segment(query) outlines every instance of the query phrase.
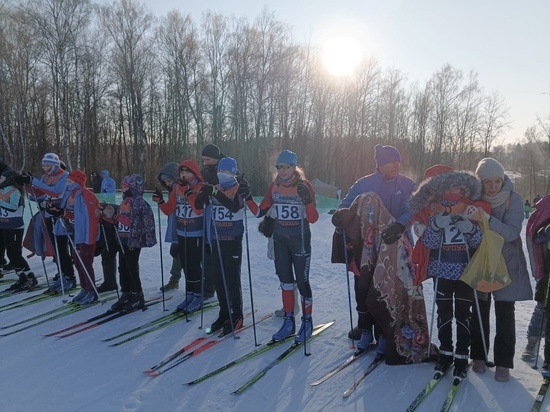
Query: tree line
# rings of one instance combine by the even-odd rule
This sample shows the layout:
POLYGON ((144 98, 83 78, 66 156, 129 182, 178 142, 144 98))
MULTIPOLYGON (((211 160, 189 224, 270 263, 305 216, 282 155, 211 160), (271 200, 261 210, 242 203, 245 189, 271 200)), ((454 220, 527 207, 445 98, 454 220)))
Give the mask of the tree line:
POLYGON ((384 68, 373 58, 366 58, 351 77, 331 78, 322 66, 319 49, 292 41, 291 28, 266 9, 253 20, 205 12, 199 22, 176 10, 157 18, 138 0, 122 0, 106 5, 84 0, 25 0, 0 3, 0 131, 2 159, 13 167, 39 173, 42 154, 56 151, 68 167, 91 171, 108 168, 116 179, 133 172, 144 174, 149 188, 154 188, 157 172, 165 162, 199 158, 202 146, 214 142, 227 154, 235 157, 257 195, 262 194, 272 177, 275 156, 282 148, 295 151, 309 178, 317 178, 345 189, 359 177, 374 171, 374 147, 377 143, 394 145, 402 152, 404 172, 419 180, 425 167, 441 162, 460 169, 473 169, 481 157, 496 156, 507 168, 526 174, 521 185, 524 196, 550 191, 548 178, 538 172, 548 168, 548 118, 529 129, 520 145, 499 145, 499 139, 509 126, 508 109, 504 98, 497 91, 485 92, 475 72, 466 72, 445 63, 424 83, 410 82, 402 71, 384 68))

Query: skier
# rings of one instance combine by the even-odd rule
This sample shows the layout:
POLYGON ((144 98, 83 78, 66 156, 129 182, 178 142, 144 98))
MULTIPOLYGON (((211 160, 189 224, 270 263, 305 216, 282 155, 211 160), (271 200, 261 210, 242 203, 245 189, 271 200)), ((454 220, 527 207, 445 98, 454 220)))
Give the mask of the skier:
POLYGON ((29 290, 38 284, 34 272, 31 272, 28 264, 22 255, 22 243, 24 228, 23 214, 25 205, 24 196, 24 190, 19 181, 19 174, 9 168, 0 175, 0 233, 2 237, 2 241, 6 246, 7 255, 12 266, 17 269, 16 273, 19 279, 6 290, 15 291, 29 290))
MULTIPOLYGON (((27 184, 27 191, 30 199, 37 202, 41 210, 45 210, 47 205, 58 204, 65 191, 66 184, 68 173, 61 166, 61 162, 57 154, 53 153, 46 153, 42 160, 42 169, 44 173, 39 180, 30 173, 23 173, 21 178, 23 182, 27 184)), ((47 229, 56 244, 56 258, 60 268, 60 272, 56 280, 50 288, 54 292, 66 291, 76 287, 76 278, 74 272, 73 262, 68 247, 68 238, 64 235, 54 235, 52 217, 47 211, 44 216, 47 229)), ((43 225, 34 225, 39 229, 43 225)))
POLYGON ((311 254, 311 234, 309 225, 316 222, 319 217, 315 202, 314 190, 310 182, 306 180, 304 170, 297 165, 297 154, 288 150, 283 150, 278 156, 276 163, 277 174, 260 205, 259 217, 265 215, 270 209, 275 211, 273 236, 275 269, 281 285, 284 314, 283 325, 273 336, 273 340, 277 341, 287 338, 295 333, 295 320, 294 316, 295 300, 294 288, 296 283, 301 296, 302 315, 302 323, 298 333, 295 337, 295 341, 299 343, 303 342, 311 337, 313 327, 312 323, 312 292, 309 280, 309 273, 311 254))
MULTIPOLYGON (((412 214, 408 204, 408 200, 415 186, 415 182, 406 176, 399 173, 401 164, 401 154, 394 146, 375 145, 375 152, 376 172, 361 178, 355 182, 339 206, 338 210, 333 215, 332 221, 336 228, 336 232, 333 239, 333 250, 336 255, 343 255, 336 245, 342 239, 341 224, 342 224, 339 211, 344 208, 349 208, 357 196, 369 192, 374 192, 379 196, 388 212, 395 218, 395 222, 382 233, 382 239, 387 244, 394 244, 405 231, 407 225, 411 219, 412 214)), ((366 305, 366 295, 367 291, 365 271, 361 279, 360 270, 355 270, 354 285, 358 316, 358 324, 347 336, 359 341, 356 348, 364 351, 373 341, 373 331, 366 319, 369 317, 366 305)), ((333 256, 332 263, 344 263, 343 256, 333 256)), ((378 349, 383 352, 382 346, 378 349)))
MULTIPOLYGON (((3 235, 1 235, 1 229, 0 231, 0 278, 3 277, 3 273, 1 269, 8 264, 8 263, 5 258, 6 254, 6 245, 4 244, 3 235)), ((9 165, 4 162, 5 161, 0 160, 0 175, 5 172, 12 169, 9 165)), ((19 175, 18 180, 20 180, 20 176, 19 175)))
POLYGON ((103 200, 107 202, 111 202, 111 203, 115 201, 116 183, 114 179, 110 175, 109 170, 102 170, 100 174, 101 178, 102 178, 101 183, 100 192, 101 190, 101 195, 100 195, 103 200))
MULTIPOLYGON (((117 269, 117 255, 120 251, 120 246, 118 242, 114 223, 101 219, 99 223, 100 231, 100 236, 96 244, 95 256, 101 256, 101 262, 103 273, 103 283, 97 287, 98 292, 100 293, 117 290, 118 286, 116 277, 117 269)), ((100 209, 104 209, 109 205, 101 202, 100 209)), ((110 206, 114 208, 116 204, 111 204, 110 206)))
MULTIPOLYGON (((179 281, 181 277, 182 265, 178 250, 178 242, 176 230, 176 208, 167 214, 160 205, 165 205, 161 189, 156 189, 153 195, 152 200, 157 203, 163 212, 168 215, 165 242, 170 243, 170 254, 172 258, 172 263, 170 271, 171 276, 168 282, 159 289, 162 291, 167 291, 179 289, 179 281)), ((179 165, 175 162, 168 162, 159 172, 157 179, 161 186, 168 191, 170 197, 173 190, 177 188, 179 180, 179 165)))
POLYGON ((85 173, 79 170, 74 170, 68 174, 65 192, 60 202, 55 202, 47 206, 47 211, 53 216, 57 217, 54 229, 54 233, 59 236, 63 235, 75 239, 70 244, 73 262, 77 270, 81 287, 81 291, 72 301, 78 304, 85 305, 95 302, 98 298, 94 288, 95 280, 95 273, 93 267, 93 262, 97 239, 99 235, 99 203, 95 195, 85 186, 87 178, 85 173))
POLYGON ((119 261, 119 271, 122 294, 119 300, 112 305, 111 309, 116 311, 125 310, 129 311, 143 308, 145 304, 139 271, 139 256, 143 247, 153 247, 156 243, 154 215, 150 205, 143 199, 144 183, 142 176, 138 174, 133 174, 123 178, 122 182, 123 202, 116 208, 109 205, 101 212, 105 218, 116 224, 116 233, 120 240, 122 257, 119 261))
POLYGON ((219 316, 210 326, 209 334, 221 329, 223 336, 241 328, 243 324, 243 310, 241 281, 242 239, 244 231, 243 216, 244 201, 247 197, 251 197, 250 192, 243 195, 239 194, 240 186, 236 178, 237 172, 237 163, 235 159, 228 157, 222 157, 217 166, 217 185, 204 184, 196 196, 195 201, 195 208, 201 210, 208 206, 212 212, 210 216, 211 223, 206 226, 211 228, 208 234, 210 239, 212 266, 214 277, 216 294, 220 305, 219 316))
MULTIPOLYGON (((495 381, 508 382, 515 352, 515 301, 532 300, 533 295, 520 235, 524 216, 521 196, 515 192, 513 184, 509 178, 505 175, 503 166, 496 160, 492 158, 484 158, 478 163, 476 174, 482 182, 483 188, 482 199, 490 203, 492 208, 489 220, 490 229, 501 235, 504 239, 504 245, 502 251, 511 281, 509 285, 492 293, 495 303, 496 333, 494 343, 495 381)), ((491 296, 485 300, 479 302, 483 331, 479 324, 475 307, 472 315, 473 319, 471 331, 472 335, 472 368, 474 372, 482 373, 486 371, 485 354, 489 348, 484 348, 481 333, 484 333, 486 343, 489 347, 489 335, 491 296)), ((471 220, 480 220, 480 213, 472 215, 471 220)))
POLYGON ((199 310, 203 302, 202 277, 202 270, 201 266, 202 258, 203 224, 203 210, 199 210, 195 205, 196 195, 204 184, 198 164, 191 160, 184 160, 179 165, 179 178, 173 183, 168 202, 164 202, 161 191, 156 192, 153 200, 158 203, 161 210, 167 215, 172 218, 168 225, 167 234, 170 229, 176 233, 176 251, 179 261, 179 269, 184 268, 186 291, 186 296, 183 302, 177 306, 177 310, 189 313, 199 310))
POLYGON ((481 182, 471 173, 454 171, 446 165, 435 165, 425 171, 423 180, 411 197, 410 204, 415 216, 415 232, 419 238, 415 247, 415 252, 419 249, 425 249, 427 254, 415 253, 416 256, 423 256, 428 261, 414 261, 418 266, 417 275, 417 283, 427 276, 434 278, 434 295, 436 295, 438 336, 440 342, 439 357, 434 370, 444 372, 454 364, 454 376, 463 379, 467 372, 470 343, 470 312, 474 296, 472 287, 459 280, 476 248, 481 244, 483 236, 480 227, 466 217, 466 208, 481 198, 481 182), (456 323, 456 350, 453 350, 453 340, 452 321, 454 316, 456 323))

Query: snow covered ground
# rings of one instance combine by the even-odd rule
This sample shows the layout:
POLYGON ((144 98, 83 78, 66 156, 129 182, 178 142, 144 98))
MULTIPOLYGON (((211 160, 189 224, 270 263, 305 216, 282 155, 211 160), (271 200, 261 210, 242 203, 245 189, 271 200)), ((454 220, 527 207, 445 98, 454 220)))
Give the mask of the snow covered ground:
MULTIPOLYGON (((254 335, 252 327, 238 335, 241 339, 230 338, 154 379, 142 372, 203 334, 199 315, 120 346, 111 347, 101 340, 168 313, 158 304, 144 312, 134 313, 85 332, 64 339, 42 336, 108 310, 110 304, 98 305, 0 339, 2 374, 0 386, 0 411, 211 411, 322 411, 404 411, 433 374, 433 364, 398 366, 382 365, 362 383, 351 397, 343 399, 342 394, 362 372, 374 355, 368 355, 320 386, 314 387, 308 385, 351 354, 347 333, 350 327, 345 266, 330 264, 332 228, 327 210, 323 210, 319 221, 312 226, 313 250, 311 273, 314 301, 314 324, 335 320, 335 324, 313 340, 308 347, 313 356, 306 357, 300 350, 271 371, 241 395, 231 395, 241 384, 285 350, 291 344, 284 344, 195 386, 182 385, 254 349, 254 335)), ((534 302, 516 303, 517 338, 515 368, 509 383, 496 383, 492 369, 481 375, 470 372, 458 395, 452 411, 529 411, 541 381, 540 374, 519 358, 527 340, 525 336, 534 302)), ((248 225, 252 286, 256 319, 281 307, 279 285, 272 262, 266 258, 266 239, 256 231, 258 221, 249 214, 248 225)), ((140 263, 142 280, 146 297, 158 296, 161 282, 159 245, 142 251, 140 263)), ((61 297, 0 313, 0 327, 63 305, 61 297)), ((444 381, 417 410, 422 411, 440 410, 452 378, 448 375, 444 381)), ((265 343, 279 327, 281 320, 274 317, 256 325, 257 343, 265 343)), ((244 252, 242 274, 245 311, 250 310, 250 282, 246 256, 247 244, 243 241, 244 252)), ((167 294, 166 310, 171 312, 184 297, 182 289, 167 294)), ((168 279, 171 260, 167 244, 163 242, 164 280, 168 279)), ((425 283, 426 307, 430 316, 432 307, 431 281, 425 283)), ((28 260, 35 273, 43 275, 42 263, 37 257, 28 260)), ((204 328, 217 317, 216 310, 204 311, 204 328)), ((0 306, 30 295, 19 295, 0 300, 0 306)), ((56 272, 54 263, 48 258, 45 266, 50 276, 56 272)), ((94 264, 98 278, 103 277, 99 258, 94 264)))

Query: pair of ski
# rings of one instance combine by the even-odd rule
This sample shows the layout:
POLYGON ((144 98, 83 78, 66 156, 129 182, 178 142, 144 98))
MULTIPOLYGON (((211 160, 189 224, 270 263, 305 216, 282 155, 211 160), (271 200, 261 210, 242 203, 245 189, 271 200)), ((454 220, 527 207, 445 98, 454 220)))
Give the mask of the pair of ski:
POLYGON ((40 293, 12 302, 0 306, 0 312, 8 311, 16 308, 28 306, 40 302, 56 297, 57 294, 48 294, 40 293))
MULTIPOLYGON (((148 374, 151 377, 156 377, 172 369, 189 359, 198 355, 208 349, 218 344, 229 337, 234 336, 230 333, 224 335, 223 332, 215 337, 201 337, 197 338, 192 342, 161 361, 157 364, 145 370, 144 373, 148 374)), ((234 331, 235 334, 241 333, 254 325, 252 323, 234 331)), ((257 324, 272 317, 272 313, 265 315, 255 322, 257 324)), ((247 313, 245 317, 249 317, 252 313, 247 313)))
MULTIPOLYGON (((437 371, 434 376, 420 392, 414 401, 407 407, 407 412, 412 412, 430 395, 443 379, 448 372, 452 369, 452 363, 449 367, 442 371, 437 371)), ((453 403, 457 393, 464 379, 459 377, 454 377, 451 387, 448 392, 440 412, 445 412, 449 411, 453 403)))
MULTIPOLYGON (((161 317, 111 337, 101 340, 105 342, 111 342, 125 336, 134 334, 108 346, 118 346, 136 339, 152 332, 159 330, 182 320, 200 313, 201 309, 186 314, 181 311, 174 311, 161 317)), ((202 310, 205 311, 218 306, 218 302, 211 302, 213 303, 204 304, 202 310)))
MULTIPOLYGON (((65 338, 94 328, 111 321, 135 312, 139 310, 144 311, 150 307, 161 302, 163 297, 159 296, 145 301, 145 304, 143 308, 134 310, 128 310, 114 311, 110 309, 103 313, 83 321, 57 331, 43 335, 48 337, 55 336, 61 338, 65 338)), ((168 300, 172 297, 168 297, 164 300, 168 300)))

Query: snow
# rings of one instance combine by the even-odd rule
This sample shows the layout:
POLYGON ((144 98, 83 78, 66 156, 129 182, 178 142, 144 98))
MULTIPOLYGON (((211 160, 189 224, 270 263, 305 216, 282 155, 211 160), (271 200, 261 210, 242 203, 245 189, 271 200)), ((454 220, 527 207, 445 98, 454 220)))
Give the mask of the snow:
MULTIPOLYGON (((380 365, 374 373, 360 384, 356 392, 346 399, 341 396, 372 360, 374 355, 367 355, 320 386, 314 387, 308 385, 352 354, 347 334, 350 328, 348 292, 344 266, 330 263, 331 238, 333 230, 327 210, 322 210, 320 220, 312 226, 312 250, 311 281, 314 299, 313 323, 337 322, 307 345, 312 356, 305 357, 302 349, 268 372, 266 376, 240 395, 230 395, 250 377, 282 353, 289 344, 284 344, 199 384, 190 387, 182 384, 213 370, 255 348, 253 327, 223 342, 156 378, 150 377, 142 372, 203 334, 200 316, 191 317, 189 322, 182 321, 117 347, 111 347, 101 340, 166 314, 161 303, 144 312, 134 313, 85 332, 64 339, 42 336, 108 310, 110 303, 95 306, 0 339, 3 376, 0 385, 0 410, 5 411, 233 411, 318 411, 325 410, 348 411, 404 411, 433 374, 433 364, 394 366, 380 365)), ((452 407, 453 411, 518 411, 530 408, 541 381, 540 374, 519 358, 527 341, 525 337, 534 302, 520 302, 516 304, 517 337, 515 367, 507 384, 494 381, 494 368, 481 375, 471 372, 463 384, 452 407)), ((248 240, 243 240, 242 282, 245 311, 250 311, 250 282, 251 277, 256 319, 281 307, 279 285, 272 262, 266 258, 267 241, 256 229, 258 220, 248 214, 248 240), (250 278, 246 258, 247 248, 250 252, 250 278)), ((158 289, 161 284, 160 249, 159 245, 141 251, 141 276, 146 298, 161 295, 158 289)), ((61 297, 0 313, 0 326, 10 324, 64 304, 61 297)), ((440 409, 452 379, 449 375, 417 410, 430 411, 440 409)), ((282 319, 273 317, 256 325, 257 343, 266 343, 280 325, 282 319)), ((172 311, 183 298, 184 290, 166 293, 165 311, 172 311)), ((171 261, 167 245, 163 240, 164 281, 168 280, 171 261)), ((28 260, 35 273, 42 275, 40 282, 45 283, 41 261, 35 257, 28 260)), ((431 281, 425 283, 426 305, 429 317, 432 310, 431 281)), ((204 312, 204 329, 217 317, 215 309, 204 312)), ((50 277, 56 272, 54 263, 48 258, 45 266, 50 277)), ((29 296, 18 295, 0 300, 1 305, 29 296)), ((98 278, 102 278, 101 261, 97 258, 94 264, 98 278)))

